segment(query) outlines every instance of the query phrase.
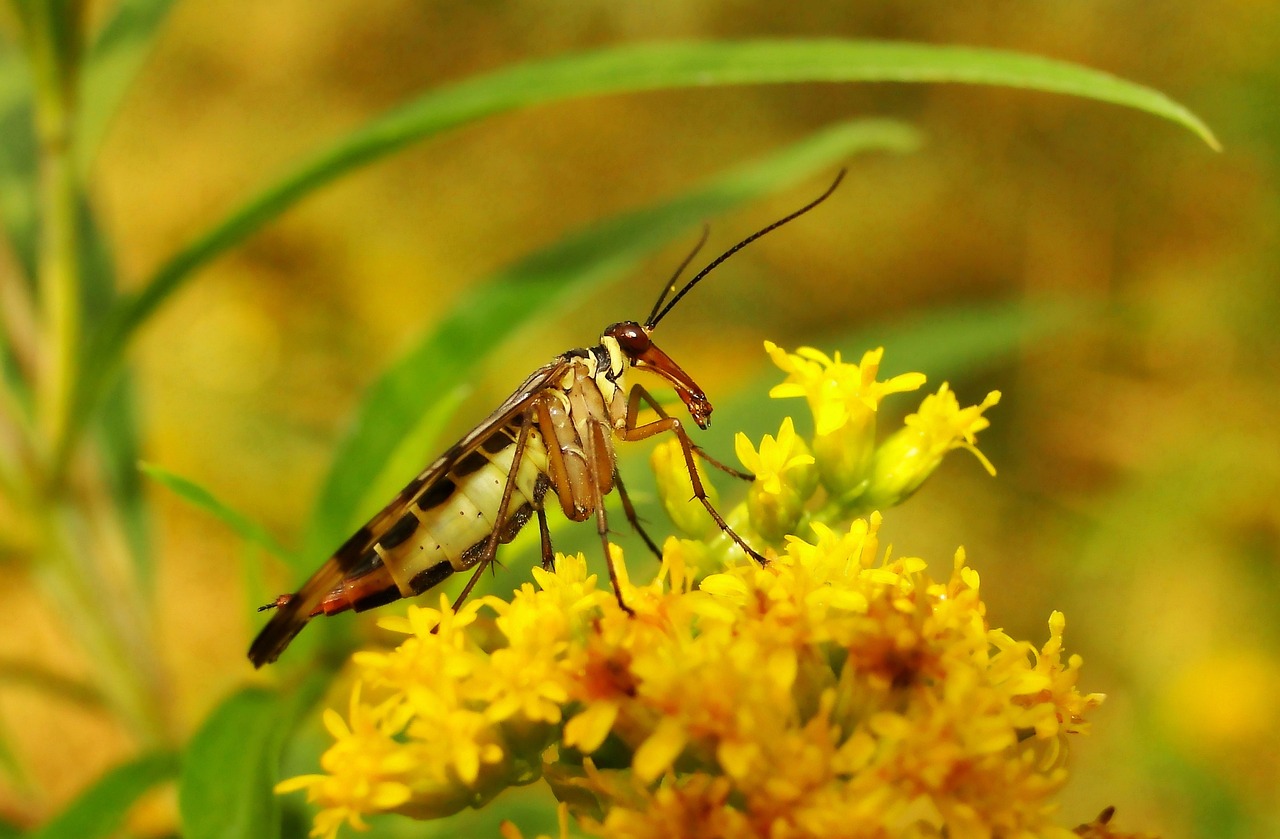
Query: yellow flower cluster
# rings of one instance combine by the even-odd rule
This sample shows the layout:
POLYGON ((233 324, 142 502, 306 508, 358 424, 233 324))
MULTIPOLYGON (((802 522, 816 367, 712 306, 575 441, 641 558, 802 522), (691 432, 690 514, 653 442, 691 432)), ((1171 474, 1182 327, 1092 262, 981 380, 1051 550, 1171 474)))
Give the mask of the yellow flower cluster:
POLYGON ((839 532, 821 527, 815 543, 793 537, 769 568, 739 565, 694 584, 678 541, 670 540, 658 579, 646 586, 623 585, 631 618, 587 571, 582 556, 559 558, 556 574, 541 571, 508 602, 488 597, 459 612, 410 606, 409 619, 383 622, 409 637, 392 653, 360 653, 348 725, 330 711, 326 721, 336 740, 322 762, 328 774, 287 780, 280 790, 305 788, 322 807, 314 835, 332 837, 343 820, 360 827, 363 814, 390 811, 431 818, 481 804, 506 787, 545 776, 591 835, 615 837, 684 836, 1070 835, 1052 825, 1053 795, 1065 781, 1061 745, 1102 699, 1076 691, 1080 659, 1061 657, 1062 616, 1053 614, 1047 643, 1040 649, 986 626, 976 575, 959 552, 948 578, 937 583, 919 559, 880 557, 877 515, 839 532))
MULTIPOLYGON (((304 789, 321 808, 312 835, 333 838, 344 823, 361 829, 365 815, 390 811, 427 819, 482 805, 506 788, 544 778, 587 835, 615 837, 907 837, 1072 836, 1054 823, 1054 795, 1065 781, 1064 738, 1087 729, 1086 715, 1103 697, 1076 691, 1080 659, 1062 656, 1063 616, 1054 612, 1043 647, 1016 640, 987 624, 977 576, 961 552, 937 579, 918 558, 893 558, 879 547, 879 513, 849 522, 849 512, 872 498, 895 504, 915 490, 947 452, 973 444, 999 394, 963 410, 945 385, 884 444, 875 445, 875 414, 884 395, 921 386, 918 373, 876 382, 880 350, 851 365, 806 348, 791 354, 766 346, 789 379, 773 395, 808 397, 817 433, 806 443, 789 420, 757 447, 740 437, 738 457, 756 476, 746 501, 726 515, 733 528, 772 545, 767 568, 726 549, 727 537, 695 517, 680 526, 700 541, 668 539, 658 577, 646 585, 631 585, 616 547, 621 593, 634 615, 625 613, 578 556, 558 557, 555 573, 539 570, 508 602, 491 596, 459 609, 410 607, 408 617, 381 623, 407 637, 392 652, 359 652, 348 718, 325 714, 334 743, 322 759, 323 773, 284 781, 279 791, 304 789), (829 500, 816 514, 806 507, 820 484, 829 500)), ((687 502, 690 490, 679 453, 660 449, 654 460, 668 501, 687 502)))

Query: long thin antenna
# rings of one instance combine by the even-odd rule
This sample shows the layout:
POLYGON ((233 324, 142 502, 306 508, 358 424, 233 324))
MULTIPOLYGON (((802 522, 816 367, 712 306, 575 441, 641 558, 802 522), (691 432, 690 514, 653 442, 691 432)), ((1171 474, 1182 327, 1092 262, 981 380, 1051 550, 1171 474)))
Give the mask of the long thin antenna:
MULTIPOLYGON (((700 271, 676 294, 655 317, 652 313, 644 325, 648 329, 654 328, 690 290, 717 267, 740 250, 765 235, 812 210, 828 198, 836 189, 846 174, 847 169, 841 169, 832 183, 821 195, 801 208, 755 232, 724 252, 700 271)), ((670 285, 674 286, 674 279, 670 285)), ((663 298, 667 297, 664 291, 663 298)))
POLYGON ((704 223, 701 236, 699 240, 692 250, 679 265, 670 279, 664 287, 652 310, 646 323, 651 322, 665 299, 674 290, 680 276, 708 241, 710 228, 709 224, 704 223))

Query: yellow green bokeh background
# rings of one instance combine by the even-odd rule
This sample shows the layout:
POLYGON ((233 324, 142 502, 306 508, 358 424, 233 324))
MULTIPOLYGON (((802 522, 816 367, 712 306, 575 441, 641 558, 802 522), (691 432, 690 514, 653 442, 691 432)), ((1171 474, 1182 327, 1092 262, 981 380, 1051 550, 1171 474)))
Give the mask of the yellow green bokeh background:
MULTIPOLYGON (((1082 689, 1108 693, 1091 737, 1076 741, 1063 821, 1086 821, 1113 803, 1123 826, 1172 837, 1260 836, 1280 830, 1280 714, 1280 502, 1280 282, 1280 6, 1265 2, 890 4, 721 2, 234 3, 180 2, 109 135, 90 188, 126 287, 257 189, 334 137, 419 92, 507 64, 605 45, 674 38, 846 36, 1002 47, 1074 61, 1161 89, 1203 117, 1225 147, 1215 154, 1188 132, 1144 114, 1063 96, 952 85, 811 85, 706 89, 593 98, 500 116, 414 146, 325 189, 207 268, 165 308, 135 343, 145 459, 199 482, 289 543, 305 518, 331 452, 365 386, 473 282, 590 222, 655 201, 841 118, 895 116, 919 127, 927 144, 913 155, 857 157, 843 187, 824 208, 737 256, 661 325, 660 342, 716 398, 765 397, 763 339, 860 354, 838 336, 881 334, 1010 302, 1063 315, 977 367, 924 369, 934 388, 947 376, 967 404, 1003 390, 980 444, 1001 471, 994 481, 967 455, 955 455, 912 501, 886 515, 885 541, 946 568, 960 543, 981 575, 991 623, 1039 644, 1051 609, 1067 613, 1067 647, 1086 658, 1082 689)), ((161 610, 157 619, 176 735, 189 734, 222 697, 254 676, 243 654, 257 623, 244 588, 241 542, 214 520, 153 485, 161 610)), ((0 815, 37 824, 134 748, 126 734, 98 713, 24 685, 0 685, 0 716, 32 784, 0 780, 0 815)), ((591 294, 519 335, 492 335, 506 349, 457 416, 455 432, 481 417, 535 366, 565 348, 589 344, 610 321, 642 317, 687 242, 666 249, 631 279, 591 294)), ((21 567, 11 567, 0 595, 0 656, 75 676, 87 667, 21 567)), ((815 195, 819 182, 713 221, 712 246, 721 248, 815 195)), ((134 827, 163 834, 172 803, 160 795, 134 827)), ((716 416, 720 432, 736 425, 727 408, 716 416)), ((271 565, 272 587, 296 583, 271 565)))

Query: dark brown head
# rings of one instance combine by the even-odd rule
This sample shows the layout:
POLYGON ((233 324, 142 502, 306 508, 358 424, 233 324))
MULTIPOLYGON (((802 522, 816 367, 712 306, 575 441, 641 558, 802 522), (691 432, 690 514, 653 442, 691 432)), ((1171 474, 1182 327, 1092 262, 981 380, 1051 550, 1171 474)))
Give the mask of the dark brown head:
POLYGON ((803 215, 826 200, 838 186, 846 172, 842 169, 831 184, 820 196, 799 209, 757 231, 722 253, 699 271, 677 291, 678 280, 707 239, 708 231, 705 227, 700 242, 680 265, 667 283, 643 325, 633 321, 615 323, 606 329, 601 340, 612 362, 610 368, 619 371, 631 366, 649 370, 669 381, 684 402, 694 421, 703 429, 709 427, 713 408, 701 388, 668 356, 651 342, 651 333, 660 321, 696 286, 717 267, 743 248, 774 230, 803 215), (621 357, 616 359, 614 346, 621 357))
POLYGON ((614 345, 620 351, 623 363, 621 367, 629 366, 650 371, 667 380, 673 387, 684 403, 695 423, 701 428, 708 429, 713 408, 702 389, 665 353, 651 341, 649 329, 633 321, 626 321, 610 325, 602 334, 601 343, 612 354, 614 345))

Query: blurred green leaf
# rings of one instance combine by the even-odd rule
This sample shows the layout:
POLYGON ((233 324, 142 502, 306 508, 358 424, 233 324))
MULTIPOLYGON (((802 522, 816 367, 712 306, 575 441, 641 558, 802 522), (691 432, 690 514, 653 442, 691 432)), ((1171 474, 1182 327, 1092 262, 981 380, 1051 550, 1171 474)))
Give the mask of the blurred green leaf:
POLYGON ((917 314, 901 322, 866 326, 845 334, 828 336, 831 347, 844 348, 847 358, 882 345, 886 350, 882 373, 887 376, 909 371, 924 372, 933 387, 948 379, 962 378, 995 364, 1011 360, 1027 346, 1070 330, 1089 327, 1100 306, 1077 300, 1063 299, 1050 302, 1002 301, 979 305, 946 306, 917 314))
MULTIPOLYGON (((863 326, 845 333, 829 335, 803 342, 831 355, 838 350, 846 360, 858 360, 864 351, 883 346, 882 378, 906 371, 921 371, 929 378, 925 389, 935 390, 943 381, 963 379, 993 365, 1008 361, 1028 346, 1070 330, 1089 326, 1092 306, 1070 301, 1037 304, 1020 301, 1002 301, 982 306, 949 306, 929 311, 898 323, 863 326)), ((709 430, 698 442, 707 444, 714 453, 732 453, 733 435, 742 430, 755 442, 765 433, 776 435, 783 417, 796 416, 801 429, 808 414, 800 400, 767 398, 768 391, 785 376, 767 360, 761 348, 761 376, 718 404, 721 423, 709 430)), ((636 482, 647 490, 653 485, 648 470, 639 470, 643 480, 636 482)), ((795 350, 795 346, 783 344, 785 350, 795 350)), ((976 401, 984 394, 977 394, 969 401, 976 401)), ((912 404, 909 394, 904 404, 912 404)))
POLYGON ((139 584, 143 592, 151 593, 154 586, 155 570, 152 558, 148 517, 137 465, 140 453, 137 432, 133 381, 131 376, 125 374, 113 382, 107 393, 96 423, 96 436, 102 455, 102 468, 114 503, 119 511, 122 525, 139 584))
POLYGON ((139 463, 138 468, 150 477, 160 483, 186 501, 210 514, 225 524, 244 539, 283 559, 290 559, 290 552, 278 543, 265 528, 222 502, 207 489, 192 481, 153 464, 139 463))
POLYGON ((36 145, 31 97, 31 81, 23 53, 17 45, 5 39, 0 39, 0 219, 17 262, 28 288, 33 287, 36 255, 36 202, 35 197, 36 145))
POLYGON ((23 836, 23 831, 17 826, 1 818, 0 819, 0 839, 16 839, 23 836))
POLYGON ((1157 91, 1081 66, 1030 55, 991 50, 886 42, 794 39, 733 42, 682 42, 638 44, 523 64, 467 80, 423 96, 364 125, 233 211, 218 225, 171 257, 119 311, 99 335, 95 355, 103 366, 87 377, 88 395, 80 397, 81 410, 95 399, 96 379, 110 372, 131 334, 201 266, 248 236, 305 196, 350 171, 415 141, 496 113, 552 101, 618 92, 721 85, 813 82, 950 82, 1007 86, 1071 94, 1136 108, 1181 124, 1216 147, 1216 139, 1195 115, 1157 91))
POLYGON ((0 683, 10 686, 19 685, 80 706, 88 710, 101 711, 109 706, 101 689, 90 681, 64 675, 37 662, 15 657, 2 656, 0 660, 0 683))
POLYGON ((177 774, 178 760, 173 754, 151 754, 111 769, 95 783, 77 797, 69 806, 38 830, 28 835, 29 839, 93 839, 112 836, 117 834, 130 808, 147 791, 177 774))
POLYGON ((0 719, 0 771, 6 775, 16 792, 21 795, 30 795, 35 791, 34 782, 13 746, 10 727, 4 720, 0 719))
POLYGON ((366 486, 355 508, 372 509, 394 496, 406 482, 406 477, 415 474, 437 456, 442 446, 440 439, 444 429, 463 401, 472 391, 470 384, 460 384, 436 398, 417 419, 416 423, 405 432, 385 461, 375 477, 366 486))
POLYGON ((281 807, 273 790, 284 743, 299 716, 319 698, 328 679, 322 672, 304 681, 289 695, 255 687, 246 688, 226 699, 207 719, 191 741, 184 759, 179 791, 179 805, 185 839, 236 839, 279 835, 281 807))
POLYGON ((899 123, 878 120, 853 122, 826 129, 767 158, 738 169, 670 202, 624 214, 567 238, 499 273, 455 300, 448 315, 380 377, 364 398, 349 432, 339 449, 313 511, 302 558, 313 564, 317 554, 329 549, 370 512, 361 502, 365 491, 397 443, 432 405, 438 394, 446 394, 470 379, 479 364, 500 346, 501 338, 587 288, 629 269, 644 255, 697 223, 831 167, 855 151, 881 149, 908 150, 916 146, 917 134, 899 123))
POLYGON ((86 55, 81 80, 76 145, 76 155, 81 173, 86 173, 112 118, 155 42, 156 36, 173 5, 173 0, 121 0, 111 8, 111 16, 98 32, 86 55))

